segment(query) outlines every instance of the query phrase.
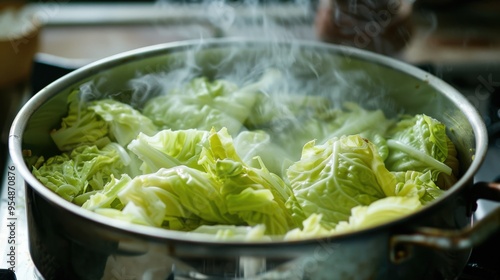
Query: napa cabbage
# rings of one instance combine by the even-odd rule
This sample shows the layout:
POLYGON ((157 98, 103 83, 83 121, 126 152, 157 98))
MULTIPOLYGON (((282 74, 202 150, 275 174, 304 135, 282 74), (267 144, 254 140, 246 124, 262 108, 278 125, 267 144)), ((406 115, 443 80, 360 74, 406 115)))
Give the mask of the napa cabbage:
POLYGON ((143 161, 142 169, 144 174, 132 178, 125 176, 118 180, 114 176, 101 192, 91 196, 82 207, 96 212, 123 220, 159 227, 180 230, 191 230, 202 225, 213 225, 264 226, 266 234, 280 235, 297 226, 296 220, 285 204, 293 195, 291 190, 279 176, 268 171, 263 162, 257 157, 260 167, 253 167, 242 161, 235 149, 232 139, 226 129, 206 131, 192 130, 181 131, 163 130, 150 137, 141 134, 127 146, 143 161))
POLYGON ((203 169, 198 162, 202 148, 205 143, 209 133, 206 131, 193 129, 173 131, 169 129, 165 129, 151 136, 141 133, 138 134, 135 139, 131 141, 127 148, 139 158, 141 162, 140 170, 144 174, 153 173, 162 168, 168 168, 183 165, 200 170, 203 169))
POLYGON ((196 236, 200 238, 207 239, 212 239, 225 241, 229 240, 234 241, 260 241, 258 242, 267 241, 271 241, 273 238, 265 233, 266 227, 262 224, 254 226, 246 226, 224 225, 202 225, 188 233, 190 235, 196 236))
POLYGON ((281 177, 269 171, 259 157, 255 158, 261 165, 258 167, 253 167, 242 161, 235 148, 232 138, 226 130, 223 129, 218 132, 212 130, 208 138, 209 143, 208 148, 204 148, 201 154, 200 162, 213 177, 217 178, 221 185, 221 193, 225 197, 229 212, 238 216, 246 223, 251 226, 262 224, 266 225, 266 233, 271 234, 283 234, 290 229, 296 226, 296 219, 293 218, 294 214, 287 209, 286 202, 294 197, 288 185, 283 181, 281 177))

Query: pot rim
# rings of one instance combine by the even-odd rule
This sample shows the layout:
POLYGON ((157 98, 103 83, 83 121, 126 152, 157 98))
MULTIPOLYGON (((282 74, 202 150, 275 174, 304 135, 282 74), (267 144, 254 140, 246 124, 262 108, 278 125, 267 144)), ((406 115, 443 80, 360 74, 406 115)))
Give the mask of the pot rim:
MULTIPOLYGON (((313 242, 317 244, 318 240, 334 240, 353 237, 383 229, 427 213, 461 190, 471 181, 483 162, 487 151, 488 144, 487 131, 485 125, 476 108, 457 90, 437 77, 414 66, 393 58, 368 51, 351 47, 314 41, 293 40, 289 41, 272 41, 273 44, 296 44, 301 47, 321 49, 347 55, 394 69, 426 82, 451 100, 467 117, 474 131, 476 146, 472 163, 455 184, 440 197, 415 213, 375 227, 320 238, 306 239, 294 241, 225 241, 207 239, 205 234, 201 240, 197 234, 133 224, 104 216, 82 208, 62 198, 40 183, 28 168, 24 161, 22 146, 23 134, 29 119, 40 106, 66 88, 100 72, 111 69, 126 63, 169 53, 173 53, 200 46, 200 40, 186 40, 166 43, 143 47, 104 58, 88 64, 56 80, 38 92, 25 103, 19 111, 14 120, 10 129, 8 142, 11 159, 27 185, 49 201, 78 216, 98 224, 135 234, 161 240, 170 240, 182 242, 222 245, 254 246, 258 244, 269 246, 290 245, 290 243, 305 244, 313 242)), ((232 44, 244 44, 245 46, 271 43, 266 39, 230 38, 212 38, 203 40, 201 45, 202 49, 222 47, 232 44)))

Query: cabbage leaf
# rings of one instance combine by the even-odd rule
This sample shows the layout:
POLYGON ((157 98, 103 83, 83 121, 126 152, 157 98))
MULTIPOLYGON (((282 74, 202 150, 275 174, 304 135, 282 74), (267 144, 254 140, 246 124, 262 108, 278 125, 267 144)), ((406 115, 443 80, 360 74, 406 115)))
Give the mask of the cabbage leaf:
POLYGON ((129 105, 112 99, 105 99, 90 102, 87 109, 94 112, 107 123, 109 130, 109 136, 118 143, 124 147, 140 133, 151 135, 157 132, 158 130, 151 120, 140 113, 140 112, 129 105))
POLYGON ((311 214, 308 218, 303 221, 301 228, 296 228, 289 231, 285 234, 284 239, 290 241, 295 240, 299 240, 311 238, 319 238, 329 236, 335 234, 335 230, 324 227, 321 222, 323 215, 314 213, 316 214, 311 214))
POLYGON ((260 167, 261 165, 257 157, 259 157, 269 171, 279 176, 285 174, 287 168, 293 163, 292 159, 294 155, 289 155, 282 147, 273 142, 270 135, 266 132, 262 130, 257 130, 253 131, 241 131, 234 139, 234 145, 238 155, 244 163, 252 167, 260 167))
POLYGON ((395 172, 412 170, 424 173, 430 171, 434 182, 441 176, 443 177, 442 181, 446 185, 439 186, 445 189, 449 188, 456 180, 456 176, 458 172, 458 162, 454 145, 448 137, 446 133, 446 129, 445 125, 435 119, 423 114, 419 114, 411 117, 405 117, 389 130, 387 136, 387 144, 389 148, 389 156, 386 158, 385 163, 388 169, 395 172))
POLYGON ((208 131, 205 131, 193 129, 173 131, 169 129, 165 129, 151 136, 141 133, 135 139, 131 141, 127 148, 135 154, 139 158, 142 163, 140 169, 143 174, 153 173, 162 168, 168 168, 183 165, 200 170, 202 169, 198 162, 202 149, 208 135, 208 131))
POLYGON ((146 104, 144 108, 143 113, 152 120, 156 125, 162 129, 170 129, 174 130, 191 129, 209 130, 213 127, 218 130, 225 127, 235 136, 243 127, 243 123, 249 115, 256 99, 256 93, 259 87, 239 88, 236 84, 223 80, 217 80, 211 81, 204 77, 194 79, 184 86, 180 88, 172 89, 169 93, 150 99, 146 104))
POLYGON ((272 240, 271 236, 265 234, 266 227, 262 224, 259 224, 255 226, 246 226, 224 225, 203 225, 189 232, 188 234, 196 236, 200 238, 207 239, 211 239, 227 241, 270 241, 272 240))
POLYGON ((210 176, 206 173, 186 166, 181 165, 176 167, 167 169, 163 168, 154 173, 141 175, 136 177, 121 190, 117 195, 123 205, 127 206, 130 203, 142 209, 149 220, 157 227, 164 226, 168 228, 172 228, 169 218, 173 218, 177 222, 181 219, 199 220, 209 224, 242 224, 241 220, 228 212, 224 199, 220 193, 218 183, 210 176))
POLYGON ((389 196, 373 202, 369 205, 356 206, 351 209, 351 214, 348 221, 342 221, 338 223, 334 230, 337 233, 345 233, 377 226, 387 222, 393 221, 415 212, 423 206, 417 196, 389 196))
POLYGON ((127 166, 130 161, 127 153, 122 147, 115 143, 111 143, 100 149, 95 146, 90 146, 82 145, 77 147, 70 152, 63 153, 49 158, 38 168, 34 167, 32 172, 41 183, 68 201, 74 201, 78 196, 89 192, 102 190, 106 184, 110 181, 113 176, 119 176, 124 173, 127 173, 127 166))
POLYGON ((396 181, 395 176, 385 168, 384 164, 374 144, 358 135, 352 135, 329 139, 325 144, 316 145, 313 140, 304 146, 301 159, 289 168, 287 174, 295 196, 306 216, 316 213, 323 213, 322 225, 328 228, 333 228, 338 222, 347 220, 353 207, 361 205, 368 205, 377 200, 385 197, 387 193, 394 192, 396 181))
POLYGON ((242 161, 235 149, 232 139, 227 130, 223 129, 218 132, 212 130, 208 138, 210 144, 203 148, 200 163, 206 168, 204 169, 220 182, 221 186, 220 192, 225 198, 229 212, 239 217, 249 225, 253 226, 263 223, 266 227, 266 233, 274 235, 279 234, 283 234, 290 229, 296 226, 295 214, 289 211, 286 204, 288 200, 293 199, 293 194, 289 186, 277 175, 269 171, 259 157, 255 158, 260 164, 259 168, 249 166, 242 161))
POLYGON ((101 148, 110 142, 108 135, 109 132, 107 123, 94 112, 87 109, 85 102, 81 101, 80 98, 79 91, 76 90, 71 92, 67 99, 68 105, 68 113, 62 120, 59 128, 53 129, 50 133, 52 139, 60 151, 70 151, 74 148, 81 145, 96 145, 101 148))
POLYGON ((375 226, 408 215, 440 197, 457 180, 459 164, 455 147, 447 135, 445 125, 424 114, 388 119, 381 110, 368 110, 353 103, 346 103, 339 109, 329 97, 275 92, 276 81, 283 82, 284 78, 279 71, 269 69, 258 82, 242 86, 223 79, 210 80, 205 77, 196 78, 159 96, 150 99, 141 110, 112 99, 84 101, 76 90, 68 96, 68 114, 50 134, 62 154, 47 158, 33 156, 33 174, 46 186, 67 200, 99 214, 133 223, 189 232, 194 235, 207 236, 222 240, 293 240, 334 235, 375 226))
POLYGON ((394 194, 396 196, 407 196, 405 197, 415 196, 419 198, 422 204, 426 204, 434 200, 443 194, 444 190, 440 189, 434 182, 432 179, 431 172, 421 173, 417 171, 408 171, 404 172, 394 172, 397 182, 394 194))

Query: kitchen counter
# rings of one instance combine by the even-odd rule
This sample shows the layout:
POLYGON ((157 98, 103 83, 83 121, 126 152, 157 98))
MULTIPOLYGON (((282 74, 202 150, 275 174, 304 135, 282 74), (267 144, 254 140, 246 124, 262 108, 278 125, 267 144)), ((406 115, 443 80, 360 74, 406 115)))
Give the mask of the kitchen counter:
POLYGON ((294 5, 283 5, 270 7, 258 12, 249 8, 229 6, 214 7, 197 5, 128 4, 106 4, 96 5, 74 4, 65 4, 51 10, 42 4, 39 8, 46 22, 41 34, 40 48, 39 52, 68 59, 77 64, 82 64, 118 53, 142 47, 163 43, 184 40, 202 40, 206 38, 237 36, 255 36, 262 37, 265 28, 269 37, 285 36, 303 39, 315 39, 310 13, 305 8, 294 5), (249 20, 244 26, 240 24, 253 13, 258 13, 274 22, 280 22, 278 28, 264 27, 258 27, 249 20))
MULTIPOLYGON (((253 36, 275 38, 292 38, 310 40, 318 40, 314 28, 314 13, 309 5, 292 5, 288 4, 274 5, 261 9, 246 7, 241 4, 231 5, 214 4, 210 5, 184 5, 158 4, 102 4, 98 5, 68 4, 39 5, 39 16, 45 23, 41 36, 40 52, 71 59, 80 64, 121 52, 149 45, 180 40, 235 36, 253 36), (252 15, 257 15, 258 20, 252 19, 252 15)), ((475 13, 467 12, 466 7, 445 12, 431 11, 417 7, 413 11, 414 32, 407 42, 406 47, 397 57, 411 63, 457 63, 500 62, 500 37, 497 31, 500 26, 500 17, 494 17, 495 11, 500 12, 500 5, 494 5, 486 16, 479 16, 475 13)), ((482 10, 488 10, 480 5, 482 10)))

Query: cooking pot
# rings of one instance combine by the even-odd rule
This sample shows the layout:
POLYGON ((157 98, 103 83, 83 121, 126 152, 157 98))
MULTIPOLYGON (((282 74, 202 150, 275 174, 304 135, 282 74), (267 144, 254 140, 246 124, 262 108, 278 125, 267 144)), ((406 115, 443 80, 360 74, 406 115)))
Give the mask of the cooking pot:
POLYGON ((462 271, 473 247, 498 228, 500 212, 496 211, 472 227, 472 215, 478 198, 500 200, 498 186, 493 183, 474 183, 473 178, 482 163, 488 147, 485 125, 476 110, 463 95, 441 80, 412 66, 391 58, 353 48, 317 42, 232 39, 212 39, 201 41, 176 42, 148 47, 109 57, 83 67, 57 80, 38 92, 22 107, 14 121, 9 136, 9 149, 13 162, 25 181, 30 253, 37 270, 47 279, 343 279, 453 279, 462 271), (373 228, 328 237, 295 241, 255 241, 249 242, 209 240, 181 232, 132 224, 99 215, 66 201, 41 184, 31 173, 31 169, 25 162, 23 151, 30 150, 33 154, 50 156, 56 152, 48 132, 60 124, 60 120, 67 112, 67 96, 73 90, 89 83, 100 93, 131 102, 132 90, 129 82, 139 75, 151 75, 162 71, 168 73, 187 73, 212 77, 223 77, 237 73, 246 78, 268 67, 282 68, 293 75, 294 79, 310 82, 311 90, 330 91, 335 100, 360 102, 364 107, 381 108, 387 115, 424 113, 441 121, 447 126, 449 136, 457 148, 461 173, 458 181, 439 198, 415 213, 373 228))

